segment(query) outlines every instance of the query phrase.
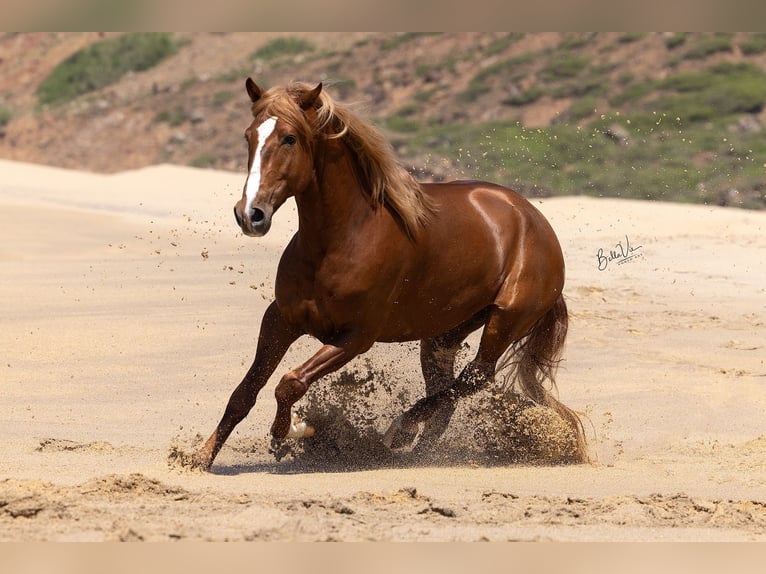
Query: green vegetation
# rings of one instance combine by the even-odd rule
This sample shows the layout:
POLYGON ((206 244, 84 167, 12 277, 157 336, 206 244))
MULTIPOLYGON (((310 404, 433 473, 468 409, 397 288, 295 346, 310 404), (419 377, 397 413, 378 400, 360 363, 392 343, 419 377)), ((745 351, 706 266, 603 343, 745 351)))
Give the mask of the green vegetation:
POLYGON ((12 117, 12 113, 10 109, 5 106, 0 105, 0 128, 6 126, 10 121, 12 117))
POLYGON ((497 75, 503 75, 512 80, 519 79, 528 73, 529 66, 540 56, 540 52, 529 52, 522 55, 511 58, 498 62, 487 67, 477 73, 473 81, 482 82, 491 77, 497 75))
POLYGON ((766 33, 756 33, 739 43, 739 47, 743 54, 748 55, 757 55, 766 52, 766 33))
POLYGON ((223 90, 216 92, 213 96, 213 105, 218 107, 224 104, 228 101, 232 99, 236 96, 234 92, 230 90, 223 90))
POLYGON ((645 80, 635 83, 631 83, 626 86, 622 92, 612 97, 609 101, 610 105, 614 107, 620 107, 627 104, 636 102, 656 89, 656 82, 652 80, 645 80))
POLYGON ((255 60, 259 59, 264 60, 272 60, 284 56, 291 56, 308 52, 312 52, 316 49, 313 44, 305 39, 294 37, 280 37, 268 42, 251 54, 250 59, 255 60))
POLYGON ((635 78, 634 72, 627 71, 622 73, 618 76, 617 80, 620 85, 627 85, 633 82, 635 78))
POLYGON ((682 58, 689 59, 704 59, 715 53, 732 51, 732 41, 731 34, 722 34, 705 35, 698 38, 695 43, 688 48, 682 58))
POLYGON ((483 56, 488 57, 501 53, 509 47, 520 40, 524 37, 524 33, 510 33, 493 41, 483 52, 483 56))
POLYGON ((248 68, 244 68, 240 69, 234 69, 219 73, 212 78, 215 81, 227 83, 236 82, 241 82, 244 86, 244 80, 250 75, 252 75, 252 71, 248 68))
POLYGON ((459 95, 459 101, 466 103, 472 102, 479 98, 482 95, 491 91, 491 87, 474 79, 469 84, 466 90, 459 95))
POLYGON ((60 104, 113 83, 117 81, 129 72, 137 72, 149 69, 176 52, 180 44, 170 33, 158 33, 140 32, 125 34, 95 43, 71 55, 62 62, 41 82, 36 91, 40 104, 60 104))
POLYGON ((437 87, 422 91, 414 95, 416 101, 422 103, 430 101, 433 96, 440 91, 440 87, 437 87))
POLYGON ((200 78, 195 75, 188 77, 182 81, 180 85, 181 91, 185 91, 195 86, 200 83, 200 78))
POLYGON ((574 123, 589 117, 594 114, 597 106, 597 101, 595 96, 590 96, 586 97, 583 97, 576 100, 572 103, 566 115, 567 120, 574 123))
POLYGON ((417 115, 421 108, 416 104, 410 104, 398 110, 383 121, 383 125, 389 130, 402 133, 412 133, 420 130, 421 126, 420 122, 412 118, 417 115))
POLYGON ((428 32, 406 32, 385 40, 381 44, 381 49, 388 51, 397 48, 401 45, 422 36, 433 35, 439 34, 440 33, 428 32))
POLYGON ((197 156, 190 162, 192 167, 202 168, 206 168, 214 166, 217 162, 217 158, 206 154, 201 155, 197 156))
POLYGON ((737 64, 723 63, 702 72, 679 74, 672 76, 661 83, 660 87, 678 92, 674 94, 653 100, 647 104, 651 108, 661 110, 674 117, 680 117, 687 121, 699 121, 728 116, 739 113, 752 113, 759 112, 766 102, 766 73, 753 64, 737 64))
MULTIPOLYGON (((515 122, 500 122, 471 125, 444 126, 419 132, 412 140, 413 147, 428 148, 432 157, 447 157, 464 171, 455 177, 477 178, 500 182, 527 193, 549 195, 587 195, 674 201, 716 203, 724 191, 733 185, 740 189, 762 189, 766 183, 762 158, 766 157, 766 140, 759 134, 728 134, 699 123, 687 126, 664 113, 628 117, 605 114, 581 129, 565 122, 545 129, 527 129, 515 122), (606 127, 616 123, 622 125, 629 133, 633 144, 626 146, 617 145, 603 134, 606 127), (700 154, 709 157, 708 161, 696 161, 700 154)), ((764 207, 764 199, 755 201, 747 207, 764 207)))
POLYGON ((597 35, 592 33, 588 33, 569 37, 563 40, 558 47, 559 50, 563 52, 581 48, 593 42, 597 35))
POLYGON ((160 123, 168 123, 170 126, 175 127, 179 126, 188 120, 189 116, 182 107, 178 106, 171 109, 164 110, 158 113, 155 117, 155 122, 160 123))
POLYGON ((701 71, 677 73, 661 81, 647 80, 627 84, 620 93, 612 96, 609 100, 610 105, 615 108, 626 106, 638 106, 647 111, 661 110, 669 115, 681 117, 686 121, 700 121, 742 113, 757 113, 766 105, 766 73, 754 64, 744 63, 740 64, 722 63, 701 71), (646 97, 652 94, 656 96, 646 101, 646 97))
POLYGON ((522 78, 528 73, 529 65, 539 57, 539 53, 535 52, 530 52, 519 56, 504 60, 491 65, 479 71, 474 77, 465 91, 461 93, 459 97, 460 101, 468 103, 474 101, 483 94, 488 92, 492 89, 488 84, 488 80, 495 76, 501 76, 512 81, 516 81, 522 78))
POLYGON ((577 79, 573 81, 563 83, 559 85, 552 90, 552 96, 558 98, 573 97, 577 98, 585 96, 599 95, 605 92, 607 87, 606 82, 602 76, 591 75, 586 77, 577 79))
POLYGON ((666 47, 671 50, 676 48, 684 44, 687 38, 688 33, 681 32, 679 33, 675 33, 670 36, 666 38, 665 43, 666 47))
MULTIPOLYGON (((457 102, 472 103, 485 93, 497 94, 498 87, 531 83, 531 87, 501 100, 507 106, 526 106, 545 96, 573 100, 549 128, 527 129, 514 120, 475 125, 464 121, 451 126, 422 120, 417 106, 406 106, 380 122, 397 136, 411 158, 444 158, 453 169, 446 177, 483 179, 505 183, 528 195, 565 195, 572 194, 722 204, 735 197, 741 207, 766 208, 766 141, 757 121, 738 123, 742 116, 760 112, 766 105, 766 72, 757 65, 724 63, 705 67, 704 57, 731 50, 735 37, 730 34, 681 34, 651 39, 664 41, 669 50, 684 47, 661 64, 671 73, 662 80, 641 77, 619 65, 598 65, 577 48, 593 40, 593 36, 572 36, 556 48, 503 59, 477 71, 466 89, 455 97, 457 102), (626 131, 628 144, 605 135, 617 126, 626 131), (689 59, 699 61, 674 73, 673 65, 689 59)), ((756 54, 766 36, 753 34, 737 44, 756 54)), ((616 42, 644 42, 644 34, 623 34, 616 42)), ((434 93, 432 88, 413 98, 416 103, 427 102, 434 93)), ((480 62, 478 53, 471 61, 480 62)))
POLYGON ((518 106, 526 105, 536 101, 544 94, 544 90, 542 88, 535 86, 519 94, 510 97, 502 102, 507 105, 518 106))
POLYGON ((554 82, 575 77, 579 74, 588 66, 589 62, 587 58, 566 53, 559 53, 550 58, 540 73, 540 78, 546 82, 554 82))
POLYGON ((617 39, 618 43, 630 43, 635 42, 645 37, 647 34, 643 32, 631 32, 620 35, 617 39))

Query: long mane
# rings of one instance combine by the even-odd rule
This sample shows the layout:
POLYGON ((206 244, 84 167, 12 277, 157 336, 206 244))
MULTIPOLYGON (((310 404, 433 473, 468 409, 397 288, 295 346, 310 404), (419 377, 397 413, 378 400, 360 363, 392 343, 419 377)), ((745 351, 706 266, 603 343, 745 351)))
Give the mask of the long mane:
POLYGON ((314 106, 316 113, 316 125, 310 125, 306 115, 297 103, 302 95, 311 91, 313 87, 304 83, 294 82, 284 87, 274 88, 265 93, 253 106, 253 115, 277 116, 316 138, 320 136, 329 139, 343 138, 357 162, 360 181, 375 205, 386 206, 398 216, 410 236, 414 236, 421 227, 427 223, 434 209, 431 201, 424 193, 419 183, 400 165, 389 142, 375 126, 362 118, 348 107, 335 101, 322 89, 314 106))

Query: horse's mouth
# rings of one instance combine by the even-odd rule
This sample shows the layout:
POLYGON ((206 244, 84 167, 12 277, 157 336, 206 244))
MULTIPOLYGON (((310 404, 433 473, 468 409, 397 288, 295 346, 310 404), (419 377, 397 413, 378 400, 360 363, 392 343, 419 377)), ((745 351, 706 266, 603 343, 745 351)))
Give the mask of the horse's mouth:
POLYGON ((249 229, 243 226, 243 233, 250 237, 261 237, 265 235, 268 231, 268 226, 263 229, 249 229))

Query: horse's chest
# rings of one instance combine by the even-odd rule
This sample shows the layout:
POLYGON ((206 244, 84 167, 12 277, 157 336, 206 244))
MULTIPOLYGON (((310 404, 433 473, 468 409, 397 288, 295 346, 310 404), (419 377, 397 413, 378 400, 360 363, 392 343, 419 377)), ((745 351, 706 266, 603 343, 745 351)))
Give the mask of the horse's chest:
POLYGON ((281 272, 278 277, 275 291, 280 310, 287 321, 309 334, 321 340, 328 339, 348 329, 355 321, 360 305, 359 292, 354 293, 321 273, 308 274, 281 272))

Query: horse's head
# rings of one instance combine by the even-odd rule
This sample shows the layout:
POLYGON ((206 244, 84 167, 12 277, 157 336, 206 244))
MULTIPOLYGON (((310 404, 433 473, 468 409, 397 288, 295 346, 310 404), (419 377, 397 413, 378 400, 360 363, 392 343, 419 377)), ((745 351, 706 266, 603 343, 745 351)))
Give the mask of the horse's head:
POLYGON ((246 82, 247 92, 253 104, 253 121, 244 133, 248 148, 248 174, 241 198, 234 207, 235 218, 245 234, 252 236, 262 236, 270 230, 272 216, 288 197, 298 194, 310 185, 314 176, 312 133, 311 125, 322 87, 321 83, 312 89, 305 89, 289 92, 281 88, 264 92, 249 77, 246 82))

